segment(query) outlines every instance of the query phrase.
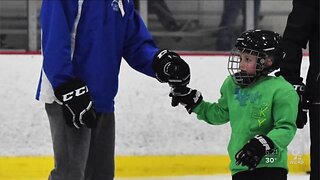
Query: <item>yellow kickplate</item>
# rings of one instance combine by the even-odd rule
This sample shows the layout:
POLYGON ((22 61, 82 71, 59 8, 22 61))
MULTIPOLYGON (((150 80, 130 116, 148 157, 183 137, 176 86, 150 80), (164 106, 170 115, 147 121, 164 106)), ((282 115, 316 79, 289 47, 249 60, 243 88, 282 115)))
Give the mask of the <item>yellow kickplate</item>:
POLYGON ((53 158, 48 156, 49 157, 0 157, 0 179, 3 180, 9 180, 18 179, 16 180, 31 179, 33 180, 38 179, 43 179, 48 176, 48 175, 50 171, 53 167, 53 158))
MULTIPOLYGON (((116 177, 137 177, 160 176, 171 176, 196 175, 230 174, 229 173, 228 167, 229 159, 227 155, 173 155, 169 156, 116 156, 116 177)), ((49 156, 43 157, 0 157, 0 180, 42 180, 47 179, 49 173, 54 166, 53 157, 49 156)), ((309 163, 310 165, 309 155, 289 155, 288 162, 290 173, 303 173, 310 170, 309 163)))
POLYGON ((228 167, 229 161, 228 156, 222 155, 179 155, 175 156, 129 156, 117 157, 116 162, 116 173, 118 177, 132 177, 155 176, 170 176, 193 175, 198 175, 221 174, 225 174, 229 173, 228 167))

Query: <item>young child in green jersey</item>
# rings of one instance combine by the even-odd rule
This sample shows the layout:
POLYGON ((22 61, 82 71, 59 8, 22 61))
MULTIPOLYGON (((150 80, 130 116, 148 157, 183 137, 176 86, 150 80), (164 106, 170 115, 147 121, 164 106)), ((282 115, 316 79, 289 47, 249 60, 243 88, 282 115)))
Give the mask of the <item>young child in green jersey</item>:
POLYGON ((228 147, 228 153, 231 160, 230 167, 233 180, 249 180, 253 179, 262 180, 286 180, 288 171, 287 160, 287 147, 294 137, 297 128, 295 123, 297 115, 298 105, 299 98, 295 90, 282 76, 276 77, 267 75, 278 68, 285 55, 280 45, 281 37, 278 33, 264 30, 250 30, 241 34, 237 39, 235 47, 232 51, 228 61, 228 68, 230 75, 225 80, 220 90, 221 96, 218 101, 213 103, 204 101, 201 93, 197 90, 186 87, 173 88, 170 94, 173 106, 180 104, 184 105, 189 113, 193 112, 197 114, 197 118, 213 125, 218 125, 230 122, 231 128, 231 136, 228 147))

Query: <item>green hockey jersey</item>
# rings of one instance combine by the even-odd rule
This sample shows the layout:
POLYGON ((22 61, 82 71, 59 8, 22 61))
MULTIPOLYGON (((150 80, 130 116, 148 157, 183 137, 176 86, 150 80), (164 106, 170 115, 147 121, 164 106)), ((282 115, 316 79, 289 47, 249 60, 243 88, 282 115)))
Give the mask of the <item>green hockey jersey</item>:
POLYGON ((252 138, 256 135, 266 135, 274 142, 275 146, 274 152, 264 156, 257 167, 278 167, 288 169, 287 160, 287 146, 292 140, 296 132, 296 126, 295 122, 297 117, 299 97, 293 87, 282 77, 274 77, 268 76, 259 78, 255 83, 244 88, 237 86, 233 81, 231 76, 228 76, 224 82, 220 90, 221 96, 217 103, 212 103, 203 101, 192 111, 197 114, 197 118, 213 125, 218 125, 230 122, 231 128, 231 135, 228 146, 228 152, 231 162, 229 167, 231 171, 232 175, 238 172, 248 170, 248 167, 236 165, 235 160, 235 154, 252 138))

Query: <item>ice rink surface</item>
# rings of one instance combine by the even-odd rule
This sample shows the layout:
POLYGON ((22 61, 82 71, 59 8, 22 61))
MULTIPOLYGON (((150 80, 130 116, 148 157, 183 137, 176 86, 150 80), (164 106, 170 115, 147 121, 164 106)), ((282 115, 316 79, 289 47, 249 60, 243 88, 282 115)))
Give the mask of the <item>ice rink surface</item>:
MULTIPOLYGON (((218 154, 227 154, 226 150, 230 132, 230 128, 228 124, 220 126, 209 126, 196 120, 195 116, 187 114, 184 108, 172 108, 168 96, 170 89, 165 85, 156 82, 152 79, 134 72, 125 63, 121 72, 116 108, 117 125, 116 138, 116 154, 121 156, 168 155, 184 155, 193 154, 197 155, 218 154)), ((44 109, 43 104, 34 100, 35 91, 41 67, 41 56, 19 56, 1 56, 0 77, 1 88, 0 95, 2 99, 0 115, 1 122, 0 131, 0 145, 0 156, 48 156, 53 155, 49 125, 44 109)), ((193 75, 190 83, 193 87, 201 90, 208 100, 217 100, 219 96, 219 89, 227 73, 226 66, 226 57, 195 57, 185 57, 192 67, 193 75)), ((308 126, 302 130, 298 130, 293 142, 289 145, 288 152, 298 158, 310 151, 308 126)), ((231 175, 217 175, 215 176, 181 176, 157 177, 115 178, 118 180, 231 180, 231 175)), ((308 180, 310 175, 297 175, 289 174, 287 180, 308 180)), ((18 180, 43 180, 48 178, 23 178, 18 180)), ((2 178, 0 173, 0 180, 17 180, 17 178, 2 178)), ((305 75, 307 65, 303 65, 302 71, 305 75)))
MULTIPOLYGON (((183 176, 165 177, 146 177, 140 178, 142 177, 132 178, 116 178, 116 180, 231 180, 231 176, 227 175, 217 175, 213 176, 183 176)), ((309 175, 307 174, 289 174, 287 180, 309 180, 309 175)))

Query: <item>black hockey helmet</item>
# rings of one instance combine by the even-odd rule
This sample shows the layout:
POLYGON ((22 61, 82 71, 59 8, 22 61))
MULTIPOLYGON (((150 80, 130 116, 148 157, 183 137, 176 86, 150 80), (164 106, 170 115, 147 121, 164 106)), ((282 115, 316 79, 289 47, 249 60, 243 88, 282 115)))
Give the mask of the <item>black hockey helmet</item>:
POLYGON ((240 85, 245 86, 250 84, 256 80, 259 76, 265 75, 279 68, 279 66, 285 56, 283 49, 280 44, 282 39, 281 35, 275 32, 266 30, 249 30, 242 33, 237 39, 233 49, 229 58, 228 67, 229 73, 233 76, 236 83, 240 85), (257 56, 257 61, 256 74, 253 76, 246 75, 246 73, 241 71, 239 66, 240 62, 239 54, 244 52, 257 56), (265 66, 266 58, 272 58, 272 66, 265 66))

